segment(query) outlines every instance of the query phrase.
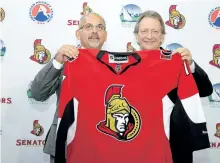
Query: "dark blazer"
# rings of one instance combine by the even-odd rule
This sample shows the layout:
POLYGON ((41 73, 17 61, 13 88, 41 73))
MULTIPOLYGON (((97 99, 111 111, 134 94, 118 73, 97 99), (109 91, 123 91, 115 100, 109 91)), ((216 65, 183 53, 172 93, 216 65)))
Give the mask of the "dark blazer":
MULTIPOLYGON (((191 152, 198 150, 208 148, 210 147, 210 144, 207 132, 206 123, 199 124, 195 124, 190 120, 185 111, 178 97, 177 96, 177 89, 172 90, 168 95, 170 98, 175 104, 175 105, 171 114, 170 123, 170 142, 172 154, 180 150, 193 153, 191 152)), ((208 76, 202 68, 200 68, 195 62, 195 71, 193 74, 196 83, 198 88, 200 97, 205 97, 211 95, 213 91, 212 83, 210 81, 208 76)))

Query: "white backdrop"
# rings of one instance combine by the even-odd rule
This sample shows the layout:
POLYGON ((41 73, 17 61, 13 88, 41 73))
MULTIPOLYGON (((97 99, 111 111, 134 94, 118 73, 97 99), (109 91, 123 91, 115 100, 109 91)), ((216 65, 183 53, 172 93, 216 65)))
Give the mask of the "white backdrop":
POLYGON ((151 1, 139 0, 88 0, 86 5, 83 0, 47 0, 43 1, 29 0, 16 1, 12 0, 1 0, 0 4, 1 10, 0 28, 1 35, 0 40, 1 47, 0 59, 1 69, 0 73, 1 91, 0 99, 1 103, 1 149, 1 159, 2 163, 49 163, 49 157, 42 152, 43 145, 46 134, 52 121, 55 109, 56 97, 53 96, 44 102, 38 102, 32 99, 30 92, 28 92, 29 85, 38 71, 47 63, 40 64, 37 60, 33 61, 34 48, 43 45, 47 52, 46 62, 52 58, 60 46, 64 44, 70 44, 79 45, 75 37, 75 31, 83 9, 83 4, 104 17, 107 23, 108 39, 103 48, 110 51, 126 51, 128 41, 138 50, 138 46, 133 35, 133 28, 136 20, 131 16, 145 11, 149 9, 158 11, 162 16, 166 23, 169 19, 169 10, 171 5, 177 5, 175 10, 179 11, 182 16, 184 26, 177 30, 166 24, 166 40, 163 46, 171 49, 176 47, 174 43, 177 43, 191 50, 194 59, 208 74, 216 93, 209 97, 202 99, 204 108, 208 122, 208 130, 211 144, 211 148, 194 153, 194 163, 220 163, 220 137, 216 134, 220 129, 217 125, 220 121, 220 67, 212 63, 214 54, 220 55, 220 5, 219 0, 209 0, 205 1, 201 0, 155 0, 151 1), (125 18, 129 21, 123 23, 120 16, 123 10, 125 17, 127 11, 130 15, 125 18), (34 127, 40 127, 42 132, 38 135, 32 131, 34 127), (41 7, 41 12, 38 10, 40 5, 45 7, 41 7))

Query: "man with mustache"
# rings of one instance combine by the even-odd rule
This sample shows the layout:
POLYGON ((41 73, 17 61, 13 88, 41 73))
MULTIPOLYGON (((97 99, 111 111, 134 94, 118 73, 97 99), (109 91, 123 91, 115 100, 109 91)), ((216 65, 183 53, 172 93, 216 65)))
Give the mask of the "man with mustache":
MULTIPOLYGON (((33 98, 38 101, 44 101, 48 99, 52 95, 56 92, 57 98, 57 105, 59 101, 60 85, 62 81, 63 65, 64 61, 65 62, 70 58, 76 58, 78 54, 77 50, 74 46, 70 45, 63 45, 58 51, 55 56, 53 60, 52 60, 39 71, 31 85, 31 93, 33 98)), ((76 36, 79 41, 80 39, 81 48, 88 48, 101 49, 107 37, 106 26, 105 21, 99 14, 95 13, 90 13, 85 15, 80 19, 79 28, 76 32, 76 36)), ((46 140, 44 148, 44 153, 50 154, 50 163, 54 163, 56 134, 57 124, 58 120, 57 109, 56 110, 53 121, 49 131, 46 137, 46 140)))

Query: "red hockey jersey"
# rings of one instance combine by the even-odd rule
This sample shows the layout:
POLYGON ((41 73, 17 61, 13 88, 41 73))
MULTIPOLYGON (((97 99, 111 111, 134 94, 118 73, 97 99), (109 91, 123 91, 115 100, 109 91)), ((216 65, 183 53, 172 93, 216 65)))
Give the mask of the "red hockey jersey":
POLYGON ((172 89, 178 87, 178 95, 190 119, 195 123, 202 123, 206 121, 199 96, 197 88, 192 75, 186 63, 182 61, 180 55, 176 54, 171 56, 169 51, 158 50, 131 52, 133 53, 117 53, 87 49, 79 49, 80 54, 78 58, 70 62, 65 63, 63 81, 60 95, 59 114, 58 112, 59 121, 57 133, 56 150, 55 162, 58 163, 158 163, 172 163, 172 159, 168 140, 165 134, 163 122, 163 107, 165 106, 167 95, 172 89))

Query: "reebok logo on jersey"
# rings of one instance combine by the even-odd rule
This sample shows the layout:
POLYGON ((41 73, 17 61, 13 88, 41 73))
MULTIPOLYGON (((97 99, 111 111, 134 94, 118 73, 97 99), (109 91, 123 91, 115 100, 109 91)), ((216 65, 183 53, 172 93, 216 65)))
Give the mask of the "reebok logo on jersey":
POLYGON ((109 63, 128 63, 128 56, 118 55, 109 54, 109 63))

